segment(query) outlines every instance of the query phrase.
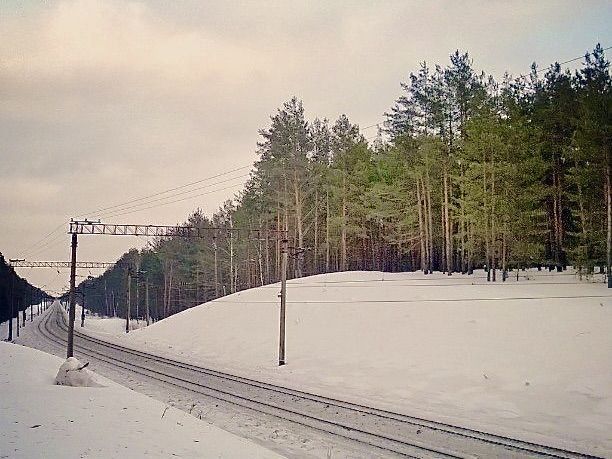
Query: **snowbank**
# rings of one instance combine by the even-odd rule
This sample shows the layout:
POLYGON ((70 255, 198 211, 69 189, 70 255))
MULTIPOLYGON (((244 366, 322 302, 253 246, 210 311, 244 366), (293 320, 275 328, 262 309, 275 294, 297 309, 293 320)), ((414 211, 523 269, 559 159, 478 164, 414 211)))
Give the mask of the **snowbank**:
POLYGON ((482 272, 473 276, 409 273, 352 272, 316 276, 289 281, 287 319, 287 366, 277 368, 279 305, 277 284, 245 291, 196 307, 121 338, 132 346, 174 355, 191 362, 401 412, 448 421, 529 440, 600 454, 612 452, 612 323, 612 298, 604 283, 581 283, 570 273, 528 272, 520 272, 519 282, 513 275, 507 282, 487 283, 482 272))
POLYGON ((27 458, 37 457, 62 458, 91 457, 95 458, 174 457, 275 458, 280 456, 248 441, 205 423, 182 411, 170 407, 98 376, 107 388, 91 387, 72 388, 55 385, 53 377, 62 359, 33 349, 7 343, 0 343, 0 457, 27 458))

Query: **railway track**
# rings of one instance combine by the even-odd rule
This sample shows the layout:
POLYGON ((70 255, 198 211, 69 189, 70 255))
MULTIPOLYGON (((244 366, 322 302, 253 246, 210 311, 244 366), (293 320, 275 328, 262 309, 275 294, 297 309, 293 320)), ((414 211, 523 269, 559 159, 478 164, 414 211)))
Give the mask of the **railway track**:
MULTIPOLYGON (((564 458, 596 458, 589 455, 519 440, 453 425, 400 414, 326 397, 208 369, 122 346, 80 333, 75 330, 75 348, 80 354, 175 387, 294 423, 361 443, 385 452, 416 458, 469 458, 476 457, 495 458, 547 457, 564 458)), ((65 315, 56 307, 37 325, 40 333, 58 346, 65 346, 67 329, 65 315)))

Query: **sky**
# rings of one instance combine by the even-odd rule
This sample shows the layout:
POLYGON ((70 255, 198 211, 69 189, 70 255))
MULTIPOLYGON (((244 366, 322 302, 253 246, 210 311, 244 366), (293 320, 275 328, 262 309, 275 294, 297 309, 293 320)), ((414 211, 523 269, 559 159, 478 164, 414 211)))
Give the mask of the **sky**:
MULTIPOLYGON (((107 0, 21 1, 0 1, 0 251, 6 259, 69 260, 70 252, 66 222, 71 218, 99 218, 108 223, 178 224, 198 207, 210 215, 240 190, 257 155, 258 130, 269 127, 270 116, 294 95, 302 100, 308 117, 335 119, 343 113, 363 128, 379 123, 401 93, 400 85, 422 62, 447 64, 449 55, 457 49, 469 52, 476 68, 499 78, 507 71, 515 75, 527 73, 532 61, 544 66, 583 55, 598 43, 612 47, 612 1, 580 1, 300 1, 119 1, 107 0), (173 193, 195 190, 167 200, 181 201, 151 208, 139 201, 101 212, 105 208, 197 181, 201 182, 173 193)), ((84 261, 113 261, 131 247, 142 247, 147 240, 129 237, 82 236, 79 243, 78 258, 84 261)), ((59 291, 68 285, 68 270, 21 269, 17 271, 37 286, 59 291)), ((366 137, 376 135, 376 127, 363 130, 366 137)))

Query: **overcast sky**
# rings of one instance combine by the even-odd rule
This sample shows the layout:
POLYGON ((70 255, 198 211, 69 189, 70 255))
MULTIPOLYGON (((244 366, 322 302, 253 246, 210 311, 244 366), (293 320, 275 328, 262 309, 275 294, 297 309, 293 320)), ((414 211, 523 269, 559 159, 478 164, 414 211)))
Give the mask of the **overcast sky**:
MULTIPOLYGON (((531 61, 545 65, 579 56, 599 42, 605 47, 612 45, 612 1, 306 1, 302 2, 108 1, 6 1, 0 1, 0 249, 7 259, 24 256, 31 260, 69 260, 69 241, 63 221, 75 216, 97 216, 92 211, 249 165, 254 161, 259 129, 268 127, 270 115, 293 95, 303 99, 308 117, 336 119, 342 112, 362 127, 378 123, 400 93, 399 85, 423 61, 446 64, 450 53, 457 49, 470 52, 476 68, 500 77, 505 70, 515 74, 528 72, 531 61)), ((239 190, 248 167, 228 175, 200 183, 202 196, 131 214, 103 218, 108 222, 171 224, 181 222, 197 207, 210 214, 239 190)), ((146 241, 134 238, 82 236, 79 245, 79 260, 113 261, 131 246, 142 246, 146 241)), ((20 269, 19 273, 38 285, 58 290, 67 285, 67 271, 20 269)), ((370 127, 365 136, 377 133, 370 127)))

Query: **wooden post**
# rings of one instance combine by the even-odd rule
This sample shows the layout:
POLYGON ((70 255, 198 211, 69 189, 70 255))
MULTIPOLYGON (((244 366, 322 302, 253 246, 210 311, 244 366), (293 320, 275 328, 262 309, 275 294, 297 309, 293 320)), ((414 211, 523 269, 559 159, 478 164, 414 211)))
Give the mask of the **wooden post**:
POLYGON ((281 280, 281 289, 280 296, 281 300, 280 307, 280 328, 279 351, 279 366, 285 365, 285 335, 286 313, 286 287, 287 275, 288 253, 288 242, 286 234, 282 242, 282 251, 281 280))
POLYGON ((75 304, 75 288, 76 270, 77 248, 77 234, 73 233, 71 237, 71 258, 70 281, 69 304, 70 304, 68 329, 67 352, 67 357, 73 357, 74 341, 75 304))

